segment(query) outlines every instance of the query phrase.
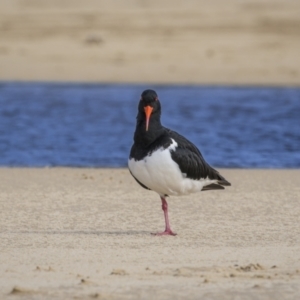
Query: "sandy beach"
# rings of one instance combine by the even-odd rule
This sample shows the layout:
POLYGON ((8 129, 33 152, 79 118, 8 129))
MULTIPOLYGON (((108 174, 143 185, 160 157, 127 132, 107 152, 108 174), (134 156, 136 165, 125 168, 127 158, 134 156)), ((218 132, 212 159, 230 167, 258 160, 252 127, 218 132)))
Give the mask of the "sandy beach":
POLYGON ((164 223, 159 197, 155 193, 142 189, 131 177, 127 169, 25 168, 0 168, 0 175, 0 254, 0 299, 9 299, 165 299, 298 299, 300 292, 300 189, 299 184, 300 170, 219 170, 233 185, 224 191, 205 192, 185 197, 169 197, 170 221, 177 236, 158 237, 149 234, 163 229, 164 223))
POLYGON ((36 0, 2 0, 0 4, 0 80, 43 81, 68 81, 117 83, 220 84, 253 85, 279 85, 300 86, 300 0, 235 0, 221 1, 189 0, 185 1, 173 0, 160 1, 156 0, 137 1, 61 0, 42 1, 36 0))
MULTIPOLYGON (((130 175, 127 169, 31 168, 0 168, 0 299, 249 299, 276 300, 300 298, 300 170, 255 170, 225 169, 220 171, 233 185, 224 191, 212 191, 184 197, 169 197, 170 222, 177 236, 157 237, 150 234, 164 229, 164 221, 159 197, 155 193, 142 189, 130 175)), ((100 1, 58 0, 2 0, 0 4, 0 81, 43 81, 117 83, 245 85, 300 86, 300 1, 292 0, 199 1, 193 0, 100 1)))

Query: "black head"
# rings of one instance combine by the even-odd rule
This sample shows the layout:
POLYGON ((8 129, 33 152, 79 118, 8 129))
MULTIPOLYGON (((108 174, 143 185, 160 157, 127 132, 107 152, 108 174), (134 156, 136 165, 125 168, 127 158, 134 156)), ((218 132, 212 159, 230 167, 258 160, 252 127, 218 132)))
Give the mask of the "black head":
POLYGON ((157 94, 154 90, 149 89, 144 91, 141 95, 141 97, 138 108, 139 112, 139 114, 142 114, 146 120, 146 131, 148 131, 150 117, 156 115, 159 119, 161 112, 161 107, 157 94))

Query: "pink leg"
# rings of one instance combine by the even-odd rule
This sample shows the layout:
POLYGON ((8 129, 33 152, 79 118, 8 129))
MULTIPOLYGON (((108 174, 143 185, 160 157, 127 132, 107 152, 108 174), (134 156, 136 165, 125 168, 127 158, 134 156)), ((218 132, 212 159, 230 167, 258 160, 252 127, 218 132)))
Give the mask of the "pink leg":
POLYGON ((165 221, 165 225, 166 227, 164 232, 156 233, 151 233, 154 235, 171 235, 175 236, 176 234, 177 233, 173 233, 170 227, 168 215, 168 206, 167 202, 164 197, 161 197, 162 205, 162 209, 164 212, 165 221))

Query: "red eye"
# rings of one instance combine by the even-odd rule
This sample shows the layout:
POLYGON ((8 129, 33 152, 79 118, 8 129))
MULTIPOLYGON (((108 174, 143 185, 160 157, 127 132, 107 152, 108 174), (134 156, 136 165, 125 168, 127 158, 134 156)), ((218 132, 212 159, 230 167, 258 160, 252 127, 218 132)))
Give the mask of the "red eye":
POLYGON ((155 101, 158 101, 158 97, 155 97, 155 101))

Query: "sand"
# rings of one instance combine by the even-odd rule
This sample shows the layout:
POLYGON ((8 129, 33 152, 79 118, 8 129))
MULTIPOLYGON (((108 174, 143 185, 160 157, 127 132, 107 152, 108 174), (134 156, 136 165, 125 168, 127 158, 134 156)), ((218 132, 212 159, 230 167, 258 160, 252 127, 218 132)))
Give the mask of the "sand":
POLYGON ((28 168, 0 168, 0 299, 215 299, 300 299, 300 170, 219 170, 233 185, 224 191, 203 192, 186 197, 169 197, 170 220, 172 228, 179 235, 159 237, 149 234, 163 229, 164 223, 159 197, 153 192, 144 190, 135 182, 126 169, 28 168))
POLYGON ((86 1, 74 0, 1 0, 0 5, 0 80, 43 81, 70 81, 111 83, 210 84, 261 85, 279 85, 300 86, 300 0, 216 0, 212 1, 200 0, 176 0, 110 1, 90 0, 86 1))
MULTIPOLYGON (((188 197, 169 198, 170 219, 173 230, 179 234, 174 237, 156 237, 149 233, 163 230, 164 222, 159 198, 155 193, 144 190, 134 181, 126 169, 77 169, 68 168, 39 169, 0 168, 0 299, 264 299, 300 299, 300 170, 220 170, 233 185, 224 191, 214 191, 196 194, 188 197)), ((106 1, 52 0, 2 0, 0 4, 0 80, 116 83, 205 84, 300 86, 300 0, 233 0, 223 1, 185 0, 106 1)))

